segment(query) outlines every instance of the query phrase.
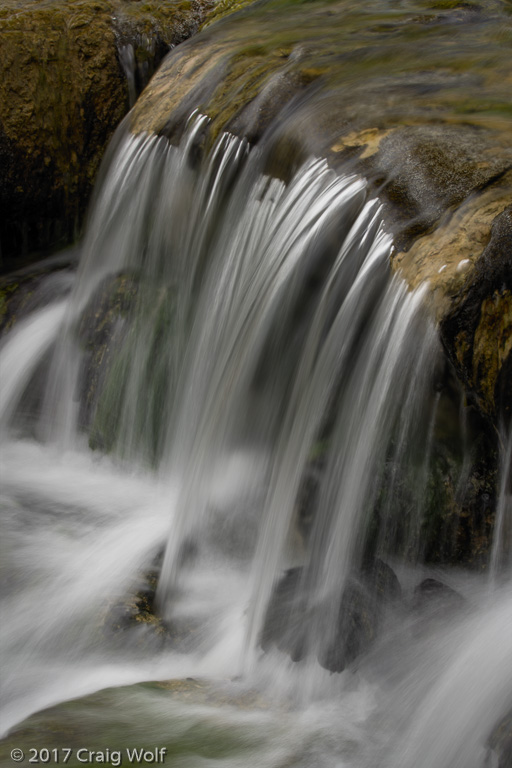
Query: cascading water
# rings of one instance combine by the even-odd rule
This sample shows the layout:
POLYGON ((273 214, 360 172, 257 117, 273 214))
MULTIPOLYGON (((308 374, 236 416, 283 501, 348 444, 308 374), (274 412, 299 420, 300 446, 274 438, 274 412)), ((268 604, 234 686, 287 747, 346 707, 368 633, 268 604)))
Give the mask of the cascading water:
MULTIPOLYGON (((360 177, 335 173, 324 160, 309 159, 286 182, 264 175, 264 152, 226 133, 205 159, 199 149, 209 120, 194 114, 179 148, 162 138, 143 136, 122 138, 96 200, 71 294, 21 320, 0 348, 0 364, 7 372, 1 387, 4 540, 2 656, 10 664, 4 682, 2 729, 6 732, 34 711, 108 687, 161 679, 206 678, 219 693, 213 704, 191 701, 179 714, 195 726, 207 710, 221 728, 238 730, 250 756, 225 758, 229 765, 307 766, 481 768, 490 730, 511 704, 510 580, 489 594, 488 583, 456 573, 452 584, 466 601, 443 620, 414 611, 413 584, 429 573, 420 562, 424 504, 439 398, 432 385, 439 358, 436 328, 426 312, 427 287, 412 292, 387 269, 392 242, 382 227, 380 205, 360 177), (145 622, 130 618, 130 602, 157 569, 156 612, 145 622), (398 521, 390 500, 405 477, 416 490, 406 515, 398 521), (383 577, 396 592, 388 561, 400 576, 405 600, 381 599, 383 577), (264 702, 241 717, 233 703, 256 691, 264 702), (300 501, 307 475, 314 476, 314 499, 304 520, 300 501), (449 716, 455 709, 457 734, 448 733, 449 716), (26 398, 37 377, 39 398, 26 398), (83 383, 93 362, 100 373, 83 383)), ((510 439, 504 452, 494 564, 501 572, 510 517, 510 439)), ((161 716, 170 703, 144 701, 161 716)))

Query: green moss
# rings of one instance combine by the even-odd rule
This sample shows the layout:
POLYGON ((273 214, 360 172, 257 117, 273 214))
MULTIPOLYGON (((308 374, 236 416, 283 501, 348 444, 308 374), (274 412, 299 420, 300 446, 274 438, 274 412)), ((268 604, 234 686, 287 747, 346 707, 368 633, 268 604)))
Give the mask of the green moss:
POLYGON ((213 11, 208 16, 202 28, 204 28, 216 22, 237 11, 241 10, 247 6, 252 4, 256 0, 221 0, 216 3, 213 11))

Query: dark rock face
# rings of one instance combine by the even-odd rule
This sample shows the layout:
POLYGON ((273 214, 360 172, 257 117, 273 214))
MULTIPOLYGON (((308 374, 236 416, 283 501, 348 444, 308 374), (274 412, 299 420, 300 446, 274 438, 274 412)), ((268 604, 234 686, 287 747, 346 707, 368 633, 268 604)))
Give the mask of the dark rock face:
POLYGON ((388 603, 395 603, 401 599, 401 587, 392 569, 382 561, 377 560, 367 566, 360 579, 349 577, 340 599, 329 598, 322 605, 314 605, 309 599, 309 590, 304 569, 300 567, 287 571, 275 587, 268 608, 260 641, 262 647, 266 652, 274 646, 297 662, 311 654, 315 654, 321 666, 332 672, 341 672, 350 665, 360 656, 370 649, 377 637, 383 611, 388 603))
POLYGON ((169 49, 195 32, 205 17, 209 0, 189 2, 121 2, 117 0, 74 0, 64 3, 52 0, 44 3, 4 3, 0 15, 0 244, 4 270, 18 262, 20 255, 72 240, 78 231, 107 142, 129 107, 129 84, 120 59, 121 52, 130 46, 133 57, 133 88, 142 88, 161 58, 169 49))

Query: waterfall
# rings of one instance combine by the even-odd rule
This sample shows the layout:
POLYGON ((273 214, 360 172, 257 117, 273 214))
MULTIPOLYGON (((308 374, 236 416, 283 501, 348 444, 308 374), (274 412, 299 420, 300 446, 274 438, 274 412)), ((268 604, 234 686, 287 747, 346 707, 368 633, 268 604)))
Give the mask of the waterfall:
MULTIPOLYGON (((207 153, 208 117, 193 113, 179 147, 162 137, 120 135, 95 200, 71 293, 21 319, 0 347, 0 365, 7 372, 0 389, 0 423, 7 448, 2 458, 7 559, 2 575, 6 585, 5 609, 14 617, 2 631, 1 644, 10 669, 4 682, 7 729, 41 708, 110 686, 168 678, 202 677, 258 691, 269 703, 304 708, 312 735, 310 765, 340 765, 337 747, 318 756, 317 712, 347 711, 353 732, 344 729, 343 766, 475 766, 491 729, 509 703, 510 662, 509 619, 509 582, 483 589, 478 580, 454 582, 467 606, 440 626, 417 607, 420 576, 432 574, 420 559, 440 397, 433 384, 441 353, 426 284, 413 292, 388 268, 393 242, 382 221, 382 206, 361 176, 336 171, 323 159, 309 157, 285 181, 267 175, 265 149, 224 133, 207 153), (148 623, 130 618, 135 595, 148 595, 154 577, 148 623), (353 760, 344 758, 362 718, 368 727, 353 760), (455 707, 464 743, 443 722, 455 707), (42 395, 24 406, 25 397, 36 377, 42 395), (412 502, 399 506, 399 486, 410 485, 412 502), (422 630, 433 645, 430 676, 422 630), (463 709, 477 688, 482 699, 463 709), (390 696, 389 718, 379 696, 390 696)), ((505 438, 491 570, 503 571, 510 525, 510 440, 505 438)), ((471 463, 464 455, 459 473, 463 483, 471 463)))

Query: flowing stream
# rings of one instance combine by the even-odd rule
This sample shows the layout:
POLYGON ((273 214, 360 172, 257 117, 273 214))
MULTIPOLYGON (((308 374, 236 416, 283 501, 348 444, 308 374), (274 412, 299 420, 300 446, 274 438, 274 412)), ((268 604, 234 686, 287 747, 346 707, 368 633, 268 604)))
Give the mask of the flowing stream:
POLYGON ((428 568, 421 562, 427 491, 439 400, 434 384, 440 357, 436 328, 428 313, 428 286, 413 292, 388 270, 392 243, 381 223, 381 208, 362 178, 333 171, 324 160, 310 156, 287 182, 265 175, 262 151, 224 133, 208 156, 199 160, 197 149, 209 120, 194 113, 179 147, 147 135, 121 137, 94 203, 75 280, 66 295, 21 319, 0 347, 0 422, 2 433, 2 658, 4 662, 1 727, 10 740, 39 726, 47 731, 77 716, 93 749, 174 744, 172 765, 333 766, 352 768, 481 768, 495 764, 488 742, 491 730, 512 706, 512 584, 504 547, 511 520, 510 438, 504 433, 492 580, 472 572, 428 568), (359 584, 369 559, 393 568, 400 584, 401 599, 378 602, 378 633, 353 659, 340 634, 340 606, 359 584), (295 604, 287 608, 283 642, 272 635, 268 609, 285 572, 295 585, 295 604), (426 577, 437 577, 454 590, 458 603, 419 611, 414 587, 426 577), (414 490, 399 520, 393 503, 406 479, 414 490), (134 686, 145 681, 182 681, 184 696, 175 688, 134 686))

